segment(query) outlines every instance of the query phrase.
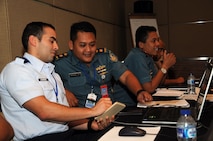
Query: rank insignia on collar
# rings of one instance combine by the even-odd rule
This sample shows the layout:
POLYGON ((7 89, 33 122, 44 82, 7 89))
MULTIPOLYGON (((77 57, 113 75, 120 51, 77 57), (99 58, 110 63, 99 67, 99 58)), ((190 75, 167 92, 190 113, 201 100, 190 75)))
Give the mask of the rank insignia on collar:
POLYGON ((55 60, 60 59, 58 58, 62 58, 68 56, 68 53, 66 52, 55 56, 55 60))
POLYGON ((107 51, 107 49, 105 48, 98 48, 97 50, 96 48, 96 53, 106 53, 107 51))

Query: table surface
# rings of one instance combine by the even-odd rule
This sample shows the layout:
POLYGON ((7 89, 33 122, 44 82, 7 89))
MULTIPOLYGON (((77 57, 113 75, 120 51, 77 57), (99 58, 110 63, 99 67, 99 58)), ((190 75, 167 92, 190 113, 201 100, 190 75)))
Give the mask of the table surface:
MULTIPOLYGON (((205 105, 204 110, 202 114, 201 119, 198 123, 197 132, 197 141, 208 141, 213 140, 213 103, 211 102, 206 102, 205 105)), ((105 133, 110 130, 113 126, 123 126, 122 122, 123 123, 129 123, 134 125, 141 124, 141 119, 143 115, 144 110, 143 108, 131 107, 127 107, 119 114, 118 114, 114 123, 106 129, 100 133, 98 138, 99 138, 105 133)), ((173 141, 177 141, 176 134, 176 129, 174 125, 172 126, 174 127, 166 127, 162 126, 161 129, 155 139, 155 141, 166 141, 164 140, 173 141)), ((195 101, 187 101, 193 106, 193 102, 195 103, 195 101)))

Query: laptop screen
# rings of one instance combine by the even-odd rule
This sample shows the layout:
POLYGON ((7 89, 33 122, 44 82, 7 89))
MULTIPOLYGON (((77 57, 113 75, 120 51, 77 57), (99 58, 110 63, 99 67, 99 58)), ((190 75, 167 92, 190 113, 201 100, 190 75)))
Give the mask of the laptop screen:
POLYGON ((200 82, 199 85, 200 90, 198 95, 197 102, 197 107, 198 111, 197 120, 200 120, 201 114, 203 110, 204 105, 206 98, 207 95, 209 90, 210 85, 212 80, 213 72, 211 61, 208 61, 207 64, 206 70, 204 72, 200 82))
MULTIPOLYGON (((157 124, 176 124, 177 121, 180 115, 180 110, 183 108, 179 107, 150 107, 146 112, 144 116, 143 115, 142 123, 157 124)), ((197 99, 195 107, 190 107, 193 112, 193 117, 194 117, 196 121, 200 121, 200 119, 208 92, 211 82, 213 74, 212 64, 208 62, 205 64, 207 64, 206 68, 200 81, 198 96, 196 94, 197 99)))

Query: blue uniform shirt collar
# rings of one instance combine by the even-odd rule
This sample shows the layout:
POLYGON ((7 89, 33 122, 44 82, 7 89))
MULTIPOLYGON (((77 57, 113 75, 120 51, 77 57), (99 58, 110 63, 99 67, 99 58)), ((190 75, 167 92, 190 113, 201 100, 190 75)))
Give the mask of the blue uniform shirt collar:
POLYGON ((70 49, 68 52, 68 56, 70 56, 70 59, 73 66, 74 64, 74 66, 78 64, 80 61, 74 54, 70 49))
MULTIPOLYGON (((70 57, 72 65, 74 65, 74 66, 80 63, 82 63, 74 54, 71 50, 68 52, 68 54, 70 57)), ((96 57, 96 53, 94 57, 94 58, 90 64, 94 64, 92 63, 94 62, 99 58, 96 57)))
POLYGON ((153 65, 153 58, 149 55, 142 51, 141 50, 140 48, 133 48, 133 52, 137 53, 146 58, 148 59, 146 59, 146 63, 149 67, 152 63, 153 65))

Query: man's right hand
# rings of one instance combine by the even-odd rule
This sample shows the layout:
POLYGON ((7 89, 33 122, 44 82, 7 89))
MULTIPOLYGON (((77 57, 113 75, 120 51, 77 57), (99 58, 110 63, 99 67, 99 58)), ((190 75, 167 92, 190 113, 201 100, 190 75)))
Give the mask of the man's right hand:
POLYGON ((95 113, 96 113, 95 117, 96 116, 100 115, 108 109, 112 104, 112 102, 110 98, 101 98, 92 109, 94 112, 95 113))
POLYGON ((174 54, 172 53, 167 53, 165 50, 164 54, 164 58, 162 66, 164 68, 167 70, 176 63, 176 58, 174 54))
POLYGON ((78 100, 73 93, 66 89, 65 89, 67 101, 68 101, 70 107, 74 107, 78 106, 78 100))

